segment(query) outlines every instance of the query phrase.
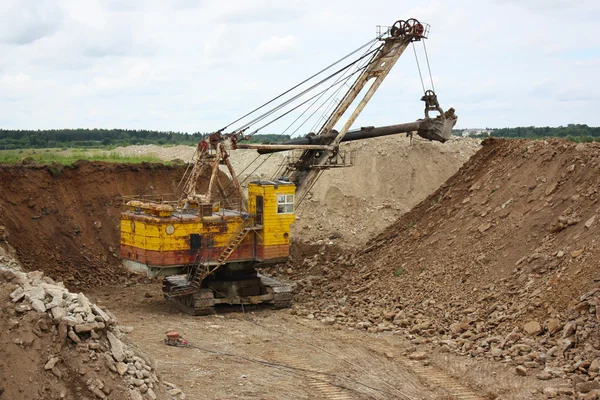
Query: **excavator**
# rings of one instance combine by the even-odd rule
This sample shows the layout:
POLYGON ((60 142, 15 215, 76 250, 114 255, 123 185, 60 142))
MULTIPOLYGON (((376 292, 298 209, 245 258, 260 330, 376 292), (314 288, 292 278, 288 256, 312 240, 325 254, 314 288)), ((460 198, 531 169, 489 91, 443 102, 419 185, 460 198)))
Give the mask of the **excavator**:
POLYGON ((397 21, 390 27, 381 27, 376 38, 285 92, 221 129, 209 135, 197 145, 193 159, 181 180, 179 192, 173 200, 163 197, 140 197, 128 199, 121 215, 121 257, 126 268, 153 277, 163 276, 163 296, 188 314, 201 315, 212 314, 217 304, 269 304, 276 308, 290 307, 292 300, 292 285, 260 274, 257 270, 262 266, 288 261, 290 253, 290 228, 295 219, 295 211, 322 173, 328 169, 353 165, 354 159, 340 148, 340 143, 396 134, 416 134, 427 140, 443 142, 449 139, 457 118, 452 108, 446 111, 441 108, 434 90, 424 90, 421 100, 425 102, 425 118, 409 123, 379 127, 366 127, 350 130, 359 115, 408 46, 427 39, 430 26, 413 18, 397 21), (284 151, 300 153, 297 157, 289 157, 273 179, 249 181, 245 191, 230 161, 230 152, 237 149, 253 149, 262 154, 284 151), (274 144, 248 142, 257 131, 304 106, 302 115, 313 114, 327 103, 332 111, 325 110, 315 130, 305 136, 274 144), (224 184, 220 165, 229 170, 230 180, 224 184), (344 64, 347 59, 359 54, 352 62, 344 64), (229 127, 238 122, 238 128, 229 127), (199 191, 199 182, 205 187, 199 191))

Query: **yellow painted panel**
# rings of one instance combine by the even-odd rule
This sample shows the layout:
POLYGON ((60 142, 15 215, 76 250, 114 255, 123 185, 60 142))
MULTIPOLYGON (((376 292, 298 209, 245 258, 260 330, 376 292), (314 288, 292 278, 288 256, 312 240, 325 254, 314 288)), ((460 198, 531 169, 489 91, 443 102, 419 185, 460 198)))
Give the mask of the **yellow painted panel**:
MULTIPOLYGON (((123 214, 121 222, 121 243, 127 245, 148 250, 166 251, 181 250, 188 250, 190 245, 189 240, 190 234, 198 234, 202 235, 211 234, 215 247, 222 247, 227 245, 230 241, 232 237, 238 230, 242 221, 241 217, 237 216, 226 218, 227 225, 227 232, 219 233, 222 228, 214 223, 209 223, 204 225, 200 219, 184 220, 179 220, 176 222, 171 219, 161 219, 155 218, 149 219, 142 215, 123 214), (165 232, 168 225, 173 225, 174 232, 170 235, 165 232), (132 221, 135 228, 132 230, 132 221)), ((214 218, 212 222, 220 222, 223 220, 220 218, 214 218)))

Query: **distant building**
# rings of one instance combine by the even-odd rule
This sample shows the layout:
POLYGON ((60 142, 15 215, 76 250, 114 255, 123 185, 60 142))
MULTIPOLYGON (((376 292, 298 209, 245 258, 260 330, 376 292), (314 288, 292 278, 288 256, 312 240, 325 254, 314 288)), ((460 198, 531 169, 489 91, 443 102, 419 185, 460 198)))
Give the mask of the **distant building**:
POLYGON ((490 135, 492 131, 488 129, 463 129, 459 134, 464 137, 477 136, 490 136, 490 135))

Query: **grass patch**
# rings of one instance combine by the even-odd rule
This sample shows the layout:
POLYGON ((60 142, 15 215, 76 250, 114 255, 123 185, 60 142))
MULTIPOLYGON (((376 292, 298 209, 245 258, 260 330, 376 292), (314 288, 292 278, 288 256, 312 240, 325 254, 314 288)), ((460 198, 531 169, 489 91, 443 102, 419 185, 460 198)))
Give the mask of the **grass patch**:
POLYGON ((398 268, 394 271, 394 276, 398 277, 404 274, 405 272, 404 268, 400 267, 398 268))
POLYGON ((160 163, 164 163, 160 158, 154 155, 130 156, 124 156, 114 152, 109 152, 93 150, 77 149, 47 149, 43 151, 30 149, 26 150, 8 150, 0 151, 0 164, 14 164, 19 163, 24 160, 35 162, 41 164, 50 164, 71 165, 79 160, 112 162, 117 163, 140 163, 145 162, 160 163))

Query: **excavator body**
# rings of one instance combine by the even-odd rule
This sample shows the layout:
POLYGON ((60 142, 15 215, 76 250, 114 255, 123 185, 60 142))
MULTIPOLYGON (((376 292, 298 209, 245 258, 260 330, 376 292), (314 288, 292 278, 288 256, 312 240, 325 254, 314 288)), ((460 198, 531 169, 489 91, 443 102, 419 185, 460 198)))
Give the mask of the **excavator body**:
POLYGON ((258 274, 256 268, 261 265, 288 260, 290 249, 290 227, 295 218, 295 185, 287 181, 255 181, 248 184, 248 211, 221 208, 219 203, 182 206, 149 201, 143 202, 134 200, 127 203, 127 208, 121 215, 121 256, 127 269, 145 274, 150 277, 166 276, 163 282, 165 297, 174 300, 184 311, 197 315, 211 313, 215 304, 245 304, 270 303, 277 307, 287 307, 291 301, 291 288, 258 274), (194 279, 202 270, 210 273, 194 288, 194 279), (190 270, 195 270, 197 274, 190 274, 190 270))

